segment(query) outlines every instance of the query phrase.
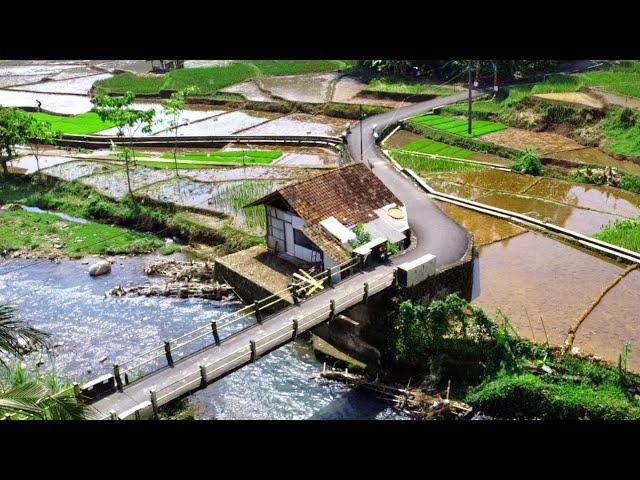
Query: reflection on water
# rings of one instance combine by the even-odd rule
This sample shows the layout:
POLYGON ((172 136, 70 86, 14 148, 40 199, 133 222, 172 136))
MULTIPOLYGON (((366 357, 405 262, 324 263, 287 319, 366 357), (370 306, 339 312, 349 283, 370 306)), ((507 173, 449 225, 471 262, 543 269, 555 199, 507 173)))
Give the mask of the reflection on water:
POLYGON ((480 248, 473 268, 477 272, 473 288, 473 303, 483 308, 490 315, 494 315, 499 308, 522 335, 535 341, 544 342, 548 334, 550 342, 559 346, 563 343, 569 328, 584 309, 589 305, 602 289, 612 281, 623 269, 621 265, 607 259, 576 249, 537 233, 529 232, 510 239, 480 248))
MULTIPOLYGON (((140 283, 150 280, 141 272, 142 263, 156 257, 151 255, 125 259, 117 258, 110 275, 89 278, 86 265, 80 260, 59 263, 18 261, 0 265, 0 301, 10 300, 20 309, 20 315, 36 327, 53 334, 52 341, 61 345, 55 361, 57 369, 77 379, 93 378, 110 370, 111 364, 125 360, 134 352, 161 345, 163 340, 175 337, 208 323, 237 308, 238 304, 228 304, 200 299, 184 299, 149 297, 104 298, 104 292, 119 284, 140 283), (7 271, 21 265, 30 267, 2 275, 7 271), (108 356, 106 361, 100 362, 103 356, 108 356)), ((316 380, 315 375, 323 368, 304 344, 298 343, 285 346, 195 394, 198 418, 246 419, 325 418, 402 418, 401 414, 364 393, 352 392, 342 384, 316 380)), ((233 324, 229 327, 236 330, 240 325, 233 324)))

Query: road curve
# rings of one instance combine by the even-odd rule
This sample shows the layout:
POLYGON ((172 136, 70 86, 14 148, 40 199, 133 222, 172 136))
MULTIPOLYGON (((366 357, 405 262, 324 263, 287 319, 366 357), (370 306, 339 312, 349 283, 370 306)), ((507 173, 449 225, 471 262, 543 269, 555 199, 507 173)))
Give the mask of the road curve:
MULTIPOLYGON (((378 133, 406 118, 429 112, 436 108, 463 101, 468 98, 468 91, 419 103, 363 119, 362 124, 362 153, 363 161, 373 167, 372 172, 406 205, 410 228, 417 238, 417 248, 398 258, 405 262, 428 253, 435 254, 438 267, 449 265, 459 260, 465 255, 469 240, 469 233, 440 209, 424 192, 394 168, 378 149, 373 134, 374 124, 378 133)), ((346 139, 346 146, 353 160, 360 161, 360 123, 351 130, 346 139)), ((483 95, 482 91, 473 90, 471 94, 473 98, 483 95)))

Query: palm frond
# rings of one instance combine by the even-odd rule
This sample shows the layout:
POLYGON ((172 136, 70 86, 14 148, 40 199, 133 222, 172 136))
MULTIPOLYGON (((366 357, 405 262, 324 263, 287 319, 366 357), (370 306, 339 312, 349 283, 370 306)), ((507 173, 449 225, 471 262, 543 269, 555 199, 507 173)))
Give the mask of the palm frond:
POLYGON ((48 420, 80 420, 90 418, 92 409, 76 400, 72 389, 68 389, 55 393, 51 391, 47 384, 39 380, 33 380, 6 391, 0 394, 0 412, 5 413, 17 414, 18 418, 48 420))
MULTIPOLYGON (((23 321, 16 318, 16 311, 14 307, 4 304, 0 304, 0 353, 16 356, 21 356, 27 347, 32 348, 48 348, 50 334, 41 331, 29 326, 23 321)), ((6 366, 6 364, 0 356, 0 363, 6 366)))

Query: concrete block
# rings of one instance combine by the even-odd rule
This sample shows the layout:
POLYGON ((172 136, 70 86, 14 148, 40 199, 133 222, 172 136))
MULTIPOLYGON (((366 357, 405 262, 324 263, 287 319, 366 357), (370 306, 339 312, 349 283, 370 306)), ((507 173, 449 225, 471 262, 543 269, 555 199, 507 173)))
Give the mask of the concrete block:
POLYGON ((435 255, 427 254, 413 261, 404 263, 398 266, 397 273, 398 285, 405 288, 414 286, 420 283, 430 276, 436 273, 436 259, 435 255))

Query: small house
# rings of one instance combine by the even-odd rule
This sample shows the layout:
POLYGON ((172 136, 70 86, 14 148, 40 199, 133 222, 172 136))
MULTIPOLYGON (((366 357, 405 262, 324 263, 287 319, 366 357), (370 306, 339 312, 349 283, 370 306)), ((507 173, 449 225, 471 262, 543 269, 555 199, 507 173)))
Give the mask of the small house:
POLYGON ((323 270, 344 263, 352 257, 352 250, 360 248, 370 249, 376 246, 384 246, 385 251, 389 241, 400 251, 408 246, 410 234, 405 205, 362 163, 354 163, 316 176, 308 180, 284 186, 247 206, 265 205, 266 215, 266 239, 269 250, 296 263, 309 264, 323 270))

